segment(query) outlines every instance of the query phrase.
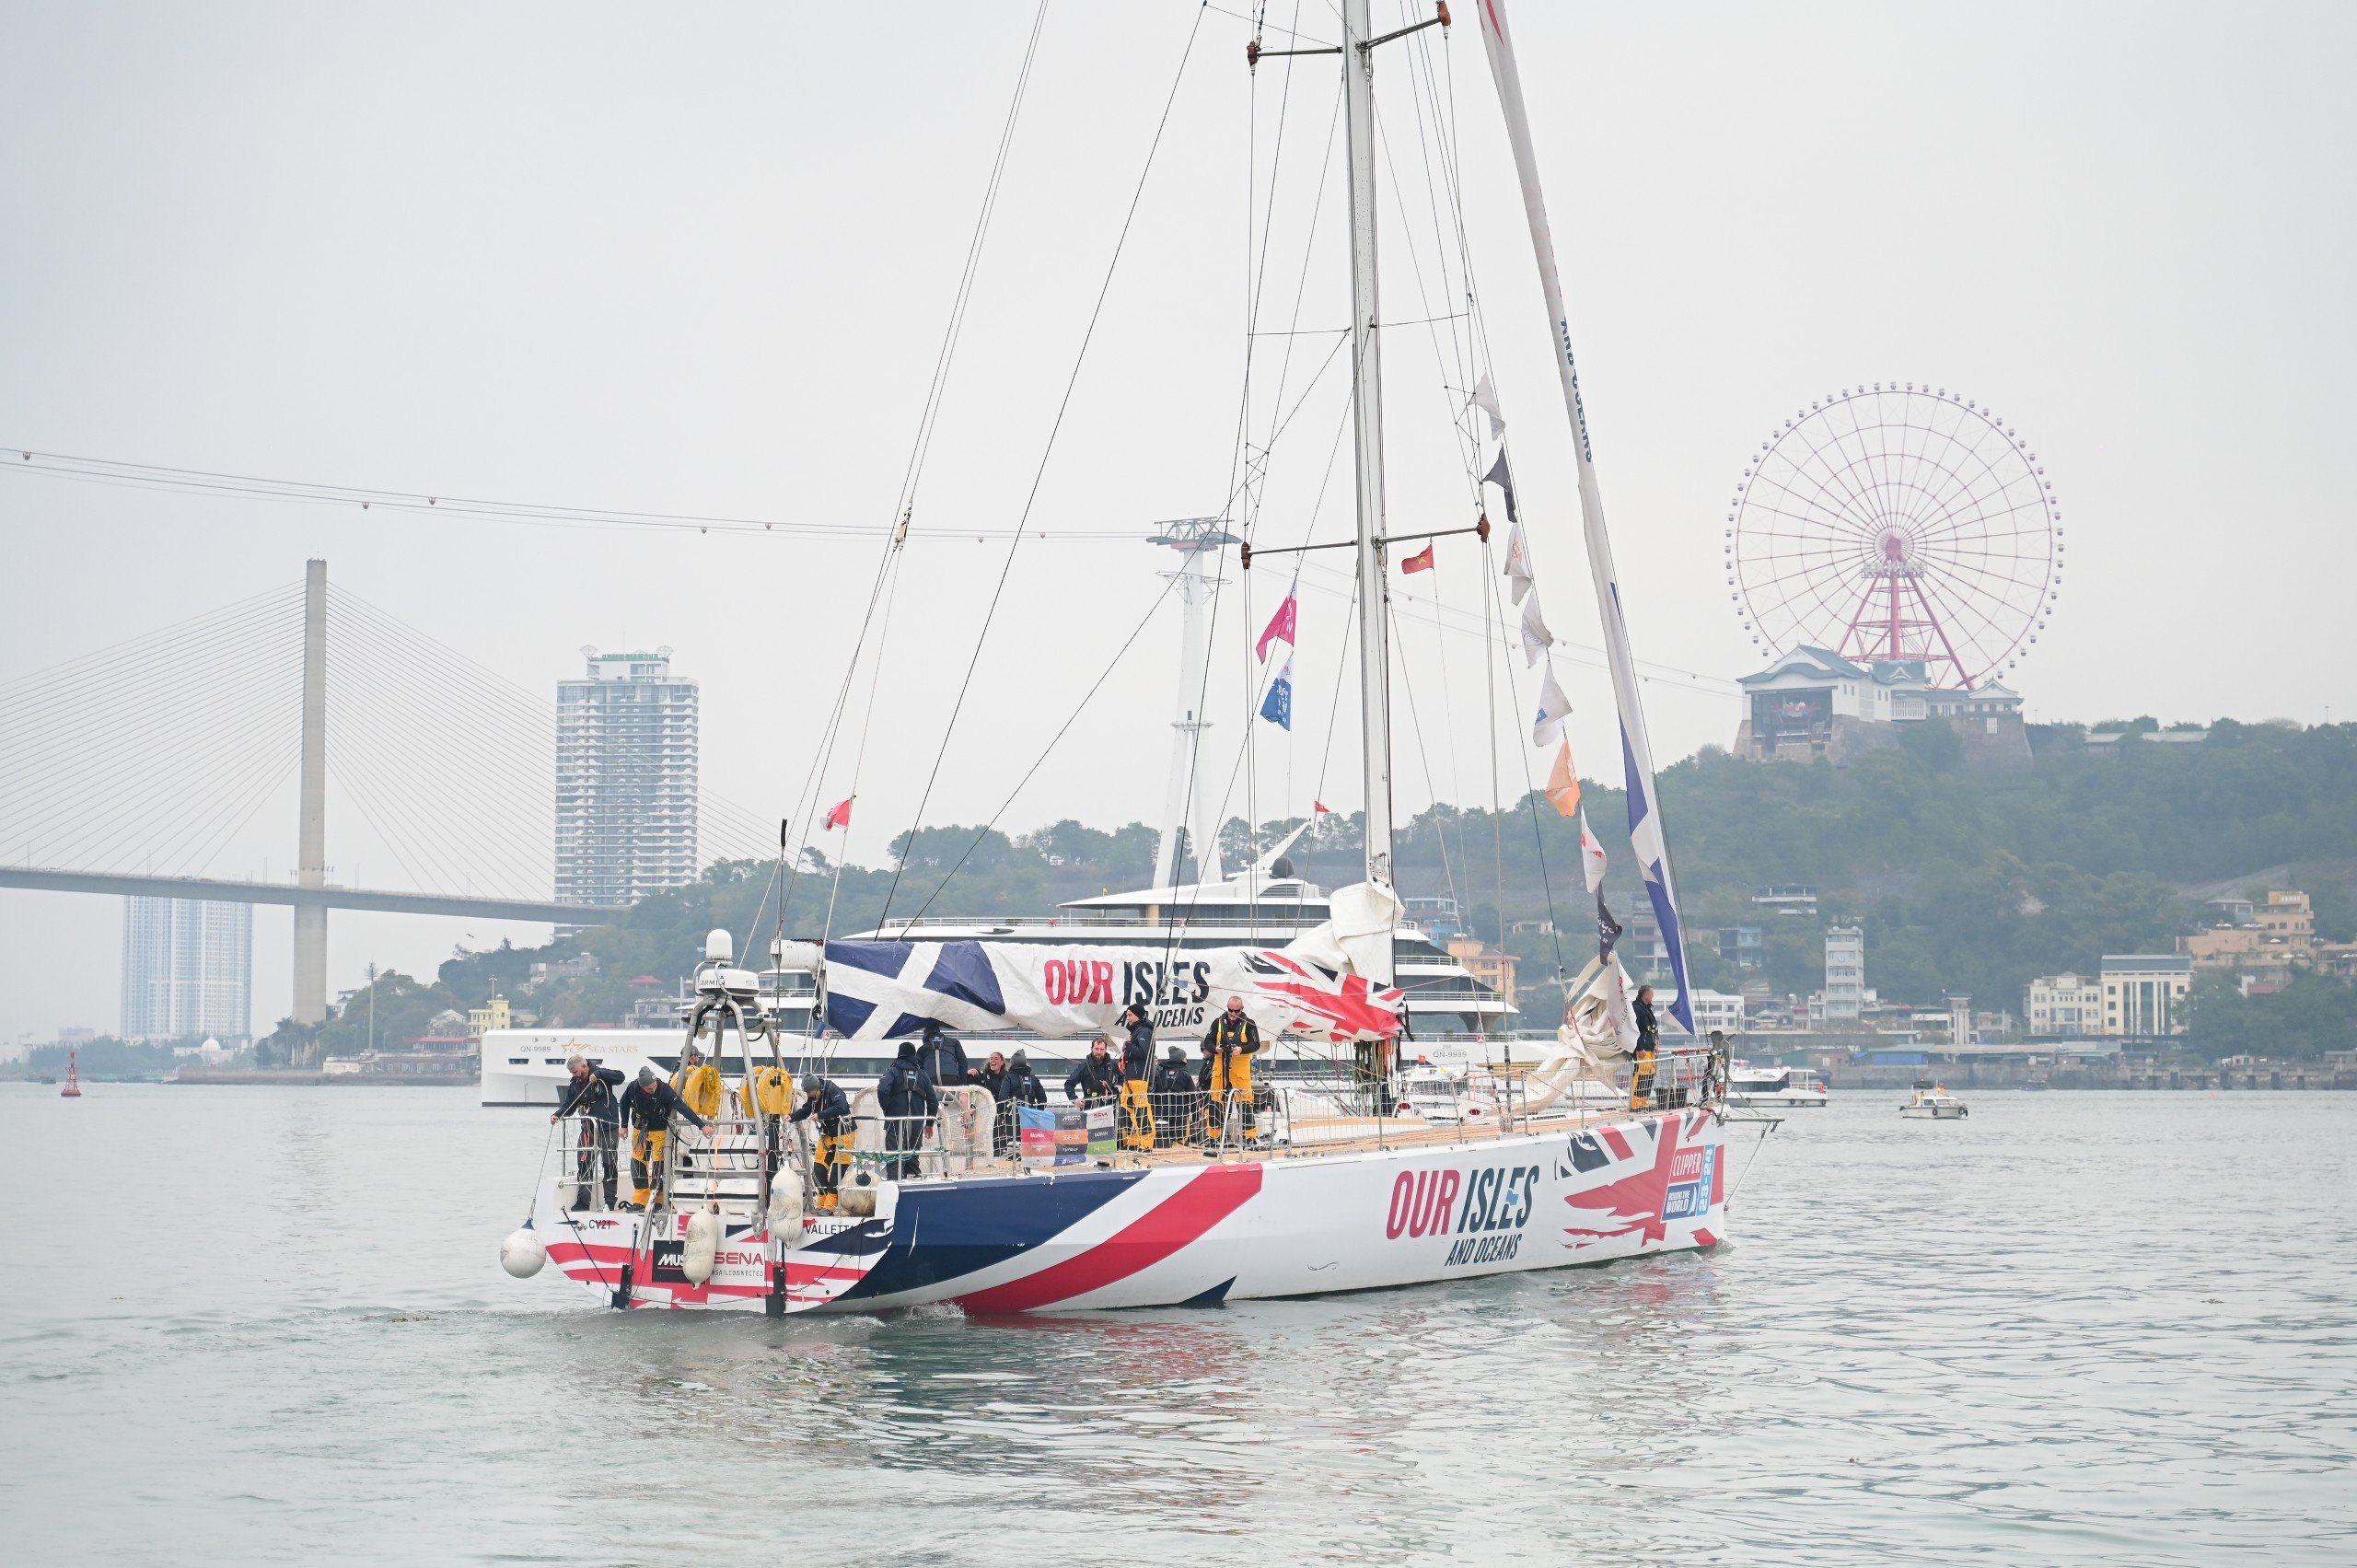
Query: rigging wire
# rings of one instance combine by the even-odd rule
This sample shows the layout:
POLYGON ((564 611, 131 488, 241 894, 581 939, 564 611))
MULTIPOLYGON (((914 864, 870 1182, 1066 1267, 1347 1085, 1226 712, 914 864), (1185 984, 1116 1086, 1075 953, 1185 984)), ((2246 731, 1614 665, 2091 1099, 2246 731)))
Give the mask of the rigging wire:
MULTIPOLYGON (((922 821, 980 663, 981 649, 990 632, 1083 369, 1148 180, 1202 24, 1203 10, 1199 5, 1134 189, 1019 517, 1016 536, 1010 544, 975 641, 974 655, 968 661, 924 789, 911 820, 911 834, 922 821)), ((881 913, 887 919, 905 866, 897 865, 881 913)))

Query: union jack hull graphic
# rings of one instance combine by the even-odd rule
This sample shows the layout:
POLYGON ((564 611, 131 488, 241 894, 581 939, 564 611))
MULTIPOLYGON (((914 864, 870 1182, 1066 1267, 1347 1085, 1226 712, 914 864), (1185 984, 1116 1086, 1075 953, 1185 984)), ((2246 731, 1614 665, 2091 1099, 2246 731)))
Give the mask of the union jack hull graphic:
POLYGON ((545 1186, 534 1221, 552 1260, 569 1277, 610 1300, 628 1264, 631 1307, 763 1310, 775 1291, 785 1312, 844 1312, 951 1302, 974 1314, 1155 1307, 1365 1289, 1574 1264, 1713 1246, 1724 1236, 1728 1181, 1720 1121, 1710 1110, 1688 1109, 1449 1144, 1225 1162, 885 1183, 873 1218, 821 1221, 779 1249, 758 1225, 730 1225, 707 1283, 691 1283, 679 1266, 685 1215, 571 1214, 560 1208, 571 1182, 545 1186))

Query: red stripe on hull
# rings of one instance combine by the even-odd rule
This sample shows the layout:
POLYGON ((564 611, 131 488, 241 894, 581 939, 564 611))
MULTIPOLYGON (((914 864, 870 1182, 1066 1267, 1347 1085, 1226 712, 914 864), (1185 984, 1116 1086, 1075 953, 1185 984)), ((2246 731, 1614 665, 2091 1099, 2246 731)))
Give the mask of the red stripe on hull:
POLYGON ((967 1312, 981 1314, 1023 1312, 1084 1295, 1125 1279, 1167 1258, 1201 1237, 1260 1191, 1263 1170, 1258 1162, 1208 1168, 1167 1200, 1090 1249, 1018 1280, 956 1299, 967 1312))

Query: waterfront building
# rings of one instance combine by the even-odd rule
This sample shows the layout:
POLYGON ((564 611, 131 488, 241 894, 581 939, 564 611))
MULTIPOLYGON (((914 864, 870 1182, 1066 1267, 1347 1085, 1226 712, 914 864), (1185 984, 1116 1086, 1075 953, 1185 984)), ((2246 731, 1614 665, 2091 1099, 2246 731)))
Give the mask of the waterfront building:
POLYGON ((1853 1023, 1861 1019, 1865 992, 1863 929, 1859 926, 1828 926, 1825 937, 1825 1017, 1832 1024, 1853 1023))
POLYGON ((2192 981, 2191 959, 2184 955, 2106 955, 2100 959, 2099 975, 2103 1012, 2098 1032, 2107 1036, 2154 1037, 2186 1033, 2185 1001, 2192 981))
POLYGON ((1515 974, 1518 959, 1513 955, 1489 947, 1476 936, 1457 935, 1446 941, 1446 949, 1475 981, 1497 992, 1509 1010, 1515 1006, 1515 974))
POLYGON ((555 898, 561 902, 628 904, 693 880, 698 873, 698 683, 671 675, 668 647, 650 652, 599 654, 588 649, 586 677, 559 682, 555 794, 555 898))
POLYGON ((134 1042, 177 1041, 210 1036, 240 1042, 250 1040, 252 905, 173 899, 126 897, 122 970, 122 1036, 134 1042))
POLYGON ((1805 885, 1771 885, 1756 889, 1750 900, 1754 905, 1788 916, 1814 916, 1817 912, 1817 889, 1805 885))
MULTIPOLYGON (((1698 988, 1691 995, 1696 1034, 1705 1038, 1714 1029, 1733 1036, 1743 1032, 1746 1027, 1745 997, 1741 995, 1698 988)), ((1676 993, 1656 993, 1657 1013, 1666 1018, 1676 999, 1676 993)))
POLYGON ((470 1009, 467 1016, 467 1028, 470 1036, 478 1039, 487 1031, 515 1028, 509 1001, 503 995, 495 994, 488 999, 484 1007, 470 1009))
POLYGON ((2103 990, 2096 979, 2067 973, 2033 979, 2026 989, 2025 1008, 2030 1035, 2076 1037, 2099 1030, 2103 1012, 2103 990))
POLYGON ((1404 897, 1402 902, 1409 923, 1417 925, 1434 940, 1444 940, 1459 935, 1464 929, 1460 902, 1456 898, 1446 896, 1404 897))
POLYGON ((2237 972, 2247 980, 2275 987, 2288 982, 2291 970, 2312 968, 2318 962, 2311 900, 2304 890, 2270 890, 2261 905, 2245 900, 2213 899, 2205 906, 2217 917, 2214 923, 2203 931, 2177 938, 2177 949, 2196 970, 2237 972))

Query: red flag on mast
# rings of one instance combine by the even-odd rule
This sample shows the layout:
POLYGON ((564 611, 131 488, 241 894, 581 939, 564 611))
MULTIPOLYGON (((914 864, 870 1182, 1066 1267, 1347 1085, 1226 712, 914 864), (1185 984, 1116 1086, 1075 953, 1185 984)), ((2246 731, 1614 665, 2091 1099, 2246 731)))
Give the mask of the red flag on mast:
POLYGON ((1297 605, 1297 577, 1256 645, 1256 656, 1265 663, 1269 644, 1280 639, 1289 645, 1296 645, 1297 605))
POLYGON ((1434 543, 1428 542, 1424 549, 1416 554, 1407 557, 1402 561, 1401 569, 1404 574, 1433 570, 1434 565, 1434 543))
POLYGON ((852 797, 848 797, 835 804, 826 814, 822 823, 822 830, 846 829, 851 819, 852 797))

